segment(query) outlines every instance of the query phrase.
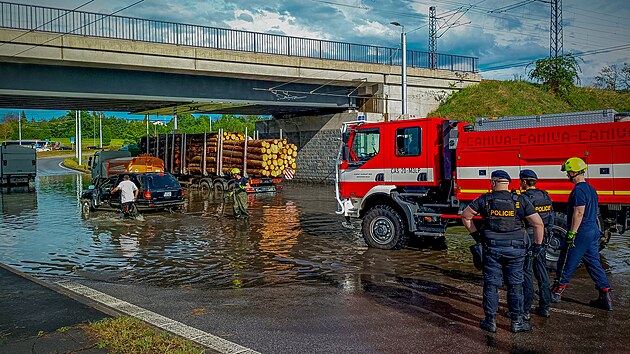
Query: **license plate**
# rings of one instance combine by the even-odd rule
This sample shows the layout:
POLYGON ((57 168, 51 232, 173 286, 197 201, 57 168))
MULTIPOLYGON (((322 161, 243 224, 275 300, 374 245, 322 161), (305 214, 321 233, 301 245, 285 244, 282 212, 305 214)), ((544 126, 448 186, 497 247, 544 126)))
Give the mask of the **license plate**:
POLYGON ((164 197, 169 198, 171 197, 171 193, 170 191, 168 192, 164 192, 164 197))

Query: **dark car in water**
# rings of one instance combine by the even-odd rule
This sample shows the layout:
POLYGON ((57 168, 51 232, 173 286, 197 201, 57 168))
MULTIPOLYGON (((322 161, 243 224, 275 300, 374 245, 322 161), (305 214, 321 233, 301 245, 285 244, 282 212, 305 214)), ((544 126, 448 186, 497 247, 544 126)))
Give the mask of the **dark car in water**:
MULTIPOLYGON (((178 209, 184 202, 184 190, 180 184, 174 176, 168 173, 129 173, 130 180, 139 188, 138 197, 135 202, 136 208, 140 211, 154 211, 167 210, 172 211, 178 209)), ((98 179, 95 184, 90 186, 88 190, 83 193, 81 197, 82 215, 87 216, 91 211, 98 210, 107 210, 118 209, 120 205, 121 192, 119 191, 113 194, 111 192, 123 179, 124 175, 121 174, 98 179)))

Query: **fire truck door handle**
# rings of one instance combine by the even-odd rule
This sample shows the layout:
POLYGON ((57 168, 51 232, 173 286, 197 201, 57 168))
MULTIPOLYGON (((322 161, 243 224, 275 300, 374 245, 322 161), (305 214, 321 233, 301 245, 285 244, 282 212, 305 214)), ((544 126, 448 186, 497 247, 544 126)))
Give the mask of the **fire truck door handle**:
POLYGON ((383 182, 384 180, 384 173, 378 173, 375 178, 375 181, 378 182, 383 182))

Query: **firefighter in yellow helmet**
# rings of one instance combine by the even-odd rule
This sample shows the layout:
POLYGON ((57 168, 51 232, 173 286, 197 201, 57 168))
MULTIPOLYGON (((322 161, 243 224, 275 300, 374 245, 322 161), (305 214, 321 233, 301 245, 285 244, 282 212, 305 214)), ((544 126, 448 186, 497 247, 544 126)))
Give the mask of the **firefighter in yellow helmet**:
POLYGON ((250 187, 249 183, 247 178, 243 177, 239 168, 232 168, 230 171, 234 181, 232 195, 233 199, 233 203, 234 217, 239 220, 241 217, 248 218, 249 216, 247 191, 250 187))
POLYGON ((567 207, 567 215, 568 229, 564 246, 561 251, 557 272, 557 278, 552 288, 552 302, 559 302, 564 291, 578 266, 581 260, 599 291, 599 297, 589 303, 591 305, 608 311, 612 311, 612 298, 610 294, 611 288, 603 268, 600 262, 599 247, 600 229, 598 225, 598 196, 596 191, 585 179, 585 173, 588 165, 579 157, 571 157, 562 165, 561 170, 566 172, 569 181, 575 185, 569 196, 567 207))

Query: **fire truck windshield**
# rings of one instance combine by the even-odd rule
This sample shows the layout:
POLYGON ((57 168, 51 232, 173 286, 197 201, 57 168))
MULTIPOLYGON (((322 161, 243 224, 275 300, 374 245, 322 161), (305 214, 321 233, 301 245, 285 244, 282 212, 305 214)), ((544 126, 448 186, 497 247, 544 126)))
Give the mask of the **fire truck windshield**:
POLYGON ((357 130, 354 135, 352 143, 352 152, 351 156, 355 157, 356 155, 356 160, 361 161, 366 161, 377 155, 380 149, 380 134, 379 129, 366 129, 364 130, 357 130))

